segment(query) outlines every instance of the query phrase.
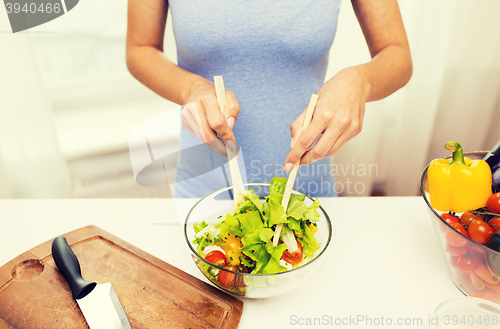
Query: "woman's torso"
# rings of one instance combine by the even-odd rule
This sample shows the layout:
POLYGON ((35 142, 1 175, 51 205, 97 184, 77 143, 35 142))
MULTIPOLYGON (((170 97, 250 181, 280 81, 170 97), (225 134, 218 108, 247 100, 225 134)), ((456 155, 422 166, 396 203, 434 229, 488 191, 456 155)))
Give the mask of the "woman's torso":
MULTIPOLYGON (((241 109, 233 130, 243 155, 239 165, 249 182, 269 182, 273 176, 288 176, 283 170, 284 161, 290 149, 290 125, 306 107, 313 93, 317 93, 324 82, 329 53, 336 31, 340 0, 321 0, 301 1, 279 0, 234 1, 174 0, 169 2, 177 46, 178 66, 213 81, 214 75, 223 75, 226 89, 236 93, 241 109)), ((175 187, 176 197, 199 197, 226 185, 224 173, 217 169, 218 155, 208 149, 200 152, 181 152, 175 187), (212 175, 208 170, 211 166, 214 170, 212 175)), ((335 195, 333 179, 330 173, 330 159, 324 159, 311 165, 301 167, 294 187, 312 196, 335 195)), ((181 134, 181 149, 186 149, 202 143, 183 128, 181 134)))

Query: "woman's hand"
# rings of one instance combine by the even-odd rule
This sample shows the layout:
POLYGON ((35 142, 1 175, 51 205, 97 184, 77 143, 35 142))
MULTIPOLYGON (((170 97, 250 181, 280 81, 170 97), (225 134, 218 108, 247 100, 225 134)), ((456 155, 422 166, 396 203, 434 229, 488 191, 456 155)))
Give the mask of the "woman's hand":
POLYGON ((354 10, 363 32, 372 58, 370 62, 345 69, 341 71, 324 84, 318 93, 319 97, 313 118, 307 129, 301 135, 301 126, 305 112, 291 125, 292 139, 292 150, 288 155, 285 161, 285 171, 289 171, 297 161, 304 165, 335 154, 343 145, 361 131, 364 114, 365 102, 381 99, 391 94, 406 84, 412 75, 412 67, 411 56, 407 39, 397 0, 351 0, 354 10), (319 138, 318 142, 308 151, 309 147, 319 138))
POLYGON ((348 141, 360 133, 362 126, 365 109, 365 103, 370 92, 370 87, 365 77, 354 66, 341 71, 324 84, 318 93, 318 100, 312 120, 307 129, 302 133, 302 124, 305 114, 306 108, 290 127, 292 136, 291 143, 291 150, 285 161, 285 171, 291 170, 294 164, 300 160, 300 164, 308 164, 333 155, 348 141), (318 140, 314 147, 307 151, 317 139, 318 140))
POLYGON ((233 150, 236 147, 234 135, 232 129, 238 116, 240 109, 236 96, 233 92, 226 90, 226 102, 223 116, 216 96, 214 84, 207 81, 196 87, 190 95, 188 99, 188 104, 183 107, 182 114, 182 125, 189 131, 196 136, 205 144, 211 147, 221 155, 226 156, 226 145, 233 150))

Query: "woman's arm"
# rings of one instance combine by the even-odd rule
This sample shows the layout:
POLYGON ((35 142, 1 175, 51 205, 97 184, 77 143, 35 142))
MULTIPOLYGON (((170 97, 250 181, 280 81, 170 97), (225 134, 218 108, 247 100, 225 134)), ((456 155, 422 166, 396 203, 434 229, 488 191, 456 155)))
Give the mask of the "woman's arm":
POLYGON ((412 64, 409 46, 398 4, 396 0, 352 0, 353 7, 365 37, 372 59, 370 62, 358 66, 358 69, 366 76, 366 80, 370 87, 370 91, 367 101, 375 101, 386 97, 405 85, 409 81, 412 74, 412 64))
POLYGON ((409 47, 397 0, 352 0, 353 7, 360 24, 372 58, 370 62, 363 64, 343 69, 324 84, 318 93, 319 98, 312 122, 304 132, 300 132, 305 111, 297 118, 291 126, 292 140, 292 149, 285 161, 285 171, 289 171, 294 163, 301 159, 301 164, 307 164, 332 155, 343 145, 361 131, 366 102, 378 100, 386 97, 405 85, 410 79, 412 72, 412 65, 409 47), (307 152, 307 150, 321 134, 323 134, 313 148, 307 152))
POLYGON ((167 1, 161 0, 129 0, 128 5, 128 19, 126 45, 126 60, 127 66, 131 74, 138 80, 146 86, 161 96, 178 104, 182 105, 187 104, 191 89, 198 85, 203 83, 202 78, 182 69, 176 65, 163 54, 163 43, 168 7, 167 1))
MULTIPOLYGON (((128 17, 126 47, 126 61, 129 72, 139 81, 159 95, 180 105, 192 103, 197 105, 188 107, 183 113, 183 125, 205 143, 210 145, 210 141, 218 140, 217 133, 225 140, 234 140, 232 128, 239 112, 239 105, 233 92, 226 91, 226 99, 225 117, 222 117, 215 93, 215 89, 212 82, 200 76, 183 69, 167 58, 163 52, 163 44, 166 21, 168 10, 168 2, 164 0, 128 0, 128 17)), ((216 150, 225 154, 225 146, 216 150)))

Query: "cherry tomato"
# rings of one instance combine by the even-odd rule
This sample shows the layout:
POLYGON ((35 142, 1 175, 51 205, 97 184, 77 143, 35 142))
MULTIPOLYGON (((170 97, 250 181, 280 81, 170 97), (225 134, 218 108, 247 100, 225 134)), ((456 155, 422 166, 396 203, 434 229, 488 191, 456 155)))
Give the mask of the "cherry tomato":
POLYGON ((464 228, 468 228, 469 224, 470 226, 471 221, 478 219, 480 220, 484 220, 482 216, 473 214, 474 213, 468 212, 464 212, 460 218, 460 220, 464 228))
POLYGON ((447 243, 445 247, 446 251, 451 255, 454 256, 460 256, 465 254, 469 251, 470 247, 469 244, 467 244, 463 246, 457 247, 447 243))
POLYGON ((445 221, 445 222, 451 225, 451 224, 455 223, 459 223, 460 221, 460 219, 456 216, 454 216, 448 213, 444 213, 439 216, 445 221))
POLYGON ((206 255, 205 259, 211 263, 222 267, 226 266, 227 264, 225 255, 219 250, 213 250, 206 255))
POLYGON ((493 229, 495 232, 499 230, 500 230, 500 217, 495 217, 497 218, 492 218, 488 223, 493 229))
POLYGON ((303 260, 303 250, 301 245, 299 241, 297 239, 297 244, 298 250, 294 251, 296 252, 291 253, 287 250, 284 251, 281 258, 287 263, 290 264, 296 264, 303 260))
POLYGON ((468 230, 469 235, 471 239, 481 244, 486 245, 488 244, 494 232, 493 228, 488 225, 488 224, 481 220, 476 219, 470 223, 468 230))
POLYGON ((234 266, 225 266, 224 269, 228 271, 219 271, 218 276, 218 280, 221 285, 227 289, 231 289, 234 288, 236 279, 236 273, 228 272, 229 270, 230 271, 237 272, 238 268, 234 266))
POLYGON ((487 208, 489 212, 500 214, 500 192, 493 194, 487 199, 487 208))
POLYGON ((469 273, 474 271, 478 268, 480 264, 480 260, 475 255, 471 253, 467 253, 467 254, 459 256, 457 262, 457 264, 458 268, 465 272, 469 273))
POLYGON ((463 246, 467 244, 467 239, 464 238, 464 236, 468 237, 468 233, 467 232, 460 223, 452 223, 451 225, 455 230, 448 229, 445 234, 445 238, 448 243, 454 246, 459 247, 463 246), (457 234, 457 231, 463 235, 457 234))
MULTIPOLYGON (((459 218, 448 213, 444 213, 440 215, 440 216, 444 222, 445 222, 450 225, 453 223, 459 223, 460 221, 460 219, 459 218)), ((448 230, 448 226, 443 224, 444 223, 440 223, 439 226, 439 230, 443 233, 444 233, 448 230)))

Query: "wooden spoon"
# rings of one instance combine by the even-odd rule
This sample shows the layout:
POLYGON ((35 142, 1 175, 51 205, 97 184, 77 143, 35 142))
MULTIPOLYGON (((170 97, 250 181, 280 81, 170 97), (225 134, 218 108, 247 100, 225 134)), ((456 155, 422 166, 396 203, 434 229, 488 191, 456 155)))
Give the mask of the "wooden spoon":
MULTIPOLYGON (((283 208, 286 212, 291 194, 296 177, 298 169, 300 162, 300 158, 294 165, 291 170, 289 176, 285 190, 283 195, 282 204, 283 208)), ((306 129, 311 121, 318 98, 318 94, 313 94, 307 109, 302 126, 302 133, 306 129)), ((277 247, 282 227, 282 223, 277 224, 275 235, 273 237, 273 245, 277 247)), ((295 246, 288 246, 291 253, 293 253, 298 248, 295 246)))

